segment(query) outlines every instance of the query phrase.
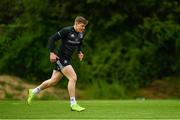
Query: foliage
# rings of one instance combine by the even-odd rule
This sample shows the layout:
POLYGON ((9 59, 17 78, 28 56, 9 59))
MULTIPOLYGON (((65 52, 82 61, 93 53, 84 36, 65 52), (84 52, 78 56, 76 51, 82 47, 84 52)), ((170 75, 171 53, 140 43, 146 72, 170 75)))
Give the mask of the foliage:
MULTIPOLYGON (((81 15, 85 17, 89 20, 89 24, 87 28, 84 44, 85 59, 82 63, 78 63, 77 56, 74 56, 72 62, 78 74, 79 81, 78 85, 82 87, 86 85, 98 85, 102 81, 104 81, 100 84, 108 84, 113 86, 116 83, 122 86, 122 91, 129 91, 137 89, 141 86, 149 84, 152 80, 169 76, 179 75, 180 71, 180 59, 179 55, 180 49, 180 30, 179 21, 180 5, 177 0, 172 1, 164 0, 147 0, 141 1, 137 0, 131 1, 103 0, 78 0, 74 1, 54 0, 20 0, 16 1, 6 0, 1 0, 0 3, 0 36, 0 52, 1 56, 0 63, 0 72, 3 73, 13 74, 33 80, 42 80, 46 79, 50 76, 53 66, 48 60, 49 58, 49 54, 47 46, 47 38, 64 26, 73 25, 73 20, 77 15, 81 15)), ((123 96, 124 92, 119 96, 123 96)))

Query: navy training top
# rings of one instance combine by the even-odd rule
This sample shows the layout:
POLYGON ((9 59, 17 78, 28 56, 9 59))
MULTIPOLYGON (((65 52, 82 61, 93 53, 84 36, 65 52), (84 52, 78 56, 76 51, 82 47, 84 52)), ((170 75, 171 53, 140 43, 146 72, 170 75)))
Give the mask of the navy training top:
POLYGON ((60 57, 64 57, 69 60, 71 59, 72 55, 75 50, 78 50, 78 52, 82 51, 83 34, 82 32, 76 32, 73 26, 67 26, 69 27, 65 27, 61 29, 61 30, 57 32, 49 38, 49 46, 50 52, 55 52, 55 47, 56 49, 55 42, 55 41, 60 40, 61 40, 61 44, 58 51, 58 56, 60 57))

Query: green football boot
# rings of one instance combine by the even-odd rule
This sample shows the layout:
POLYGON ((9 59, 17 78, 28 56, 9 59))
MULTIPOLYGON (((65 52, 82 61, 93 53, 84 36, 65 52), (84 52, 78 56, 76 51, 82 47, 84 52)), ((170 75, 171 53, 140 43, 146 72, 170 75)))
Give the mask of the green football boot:
POLYGON ((32 98, 33 99, 35 95, 32 91, 34 90, 30 89, 28 91, 28 97, 27 102, 29 106, 32 102, 32 98))
POLYGON ((76 111, 80 112, 85 110, 86 109, 80 106, 76 103, 77 104, 72 105, 71 108, 72 111, 76 111))

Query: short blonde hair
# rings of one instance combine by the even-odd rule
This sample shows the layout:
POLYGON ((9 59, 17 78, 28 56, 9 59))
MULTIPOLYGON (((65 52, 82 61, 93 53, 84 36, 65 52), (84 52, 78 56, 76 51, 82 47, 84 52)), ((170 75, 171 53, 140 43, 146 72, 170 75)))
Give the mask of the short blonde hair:
POLYGON ((75 18, 75 22, 82 23, 86 25, 88 24, 88 20, 81 16, 78 16, 75 18))

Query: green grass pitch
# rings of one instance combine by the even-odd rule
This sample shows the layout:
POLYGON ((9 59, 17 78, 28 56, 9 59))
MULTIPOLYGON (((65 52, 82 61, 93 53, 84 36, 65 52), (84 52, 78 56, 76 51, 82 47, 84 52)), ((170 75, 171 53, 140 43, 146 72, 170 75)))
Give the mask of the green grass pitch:
POLYGON ((86 111, 80 112, 71 111, 69 105, 69 101, 64 101, 58 100, 60 101, 34 101, 31 106, 29 106, 23 101, 0 101, 0 119, 65 119, 75 119, 79 120, 87 119, 91 120, 96 119, 112 119, 131 120, 136 119, 145 120, 149 119, 154 120, 165 120, 170 119, 168 120, 178 119, 180 120, 180 100, 93 100, 89 100, 79 101, 79 104, 88 109, 84 110, 86 111))

